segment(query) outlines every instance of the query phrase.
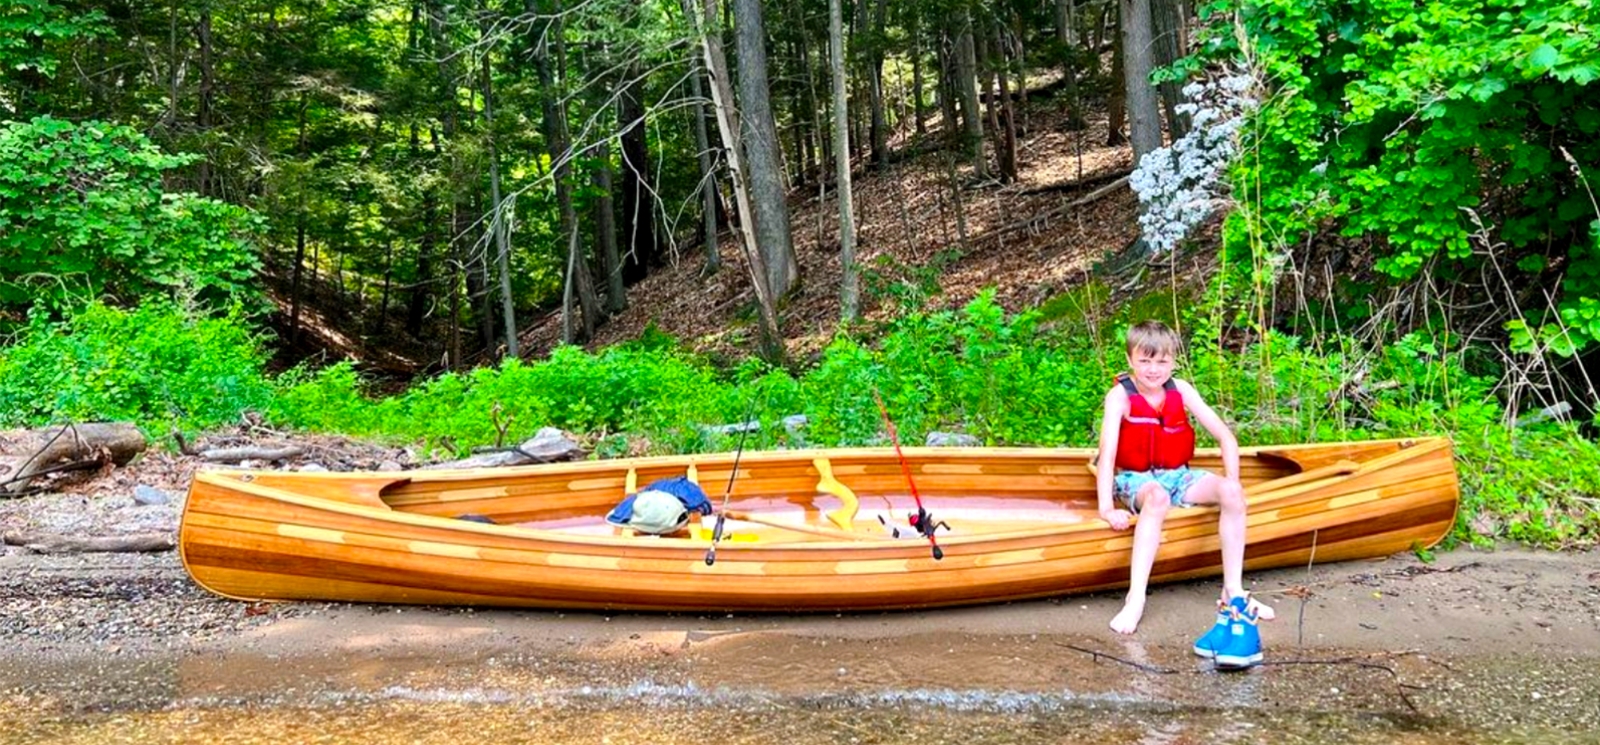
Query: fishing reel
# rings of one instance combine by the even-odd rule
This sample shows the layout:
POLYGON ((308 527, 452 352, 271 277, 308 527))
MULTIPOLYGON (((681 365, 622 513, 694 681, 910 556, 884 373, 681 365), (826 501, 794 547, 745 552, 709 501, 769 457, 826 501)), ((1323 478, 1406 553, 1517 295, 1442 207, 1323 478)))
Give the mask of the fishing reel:
POLYGON ((917 512, 907 513, 907 522, 909 529, 902 528, 891 524, 880 514, 877 519, 888 531, 891 536, 895 538, 918 536, 933 540, 938 529, 942 528, 949 532, 950 528, 944 521, 934 519, 931 514, 924 509, 919 508, 917 512))

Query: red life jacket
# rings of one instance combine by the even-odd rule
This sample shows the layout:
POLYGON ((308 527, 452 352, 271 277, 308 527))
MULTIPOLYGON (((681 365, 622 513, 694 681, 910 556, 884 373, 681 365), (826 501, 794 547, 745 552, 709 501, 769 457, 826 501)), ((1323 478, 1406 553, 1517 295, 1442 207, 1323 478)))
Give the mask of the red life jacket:
POLYGON ((1164 384, 1165 396, 1161 412, 1154 410, 1129 376, 1122 373, 1117 380, 1126 390, 1129 403, 1129 413, 1121 420, 1115 464, 1118 470, 1142 471, 1177 468, 1186 465, 1193 457, 1195 450, 1195 434, 1190 422, 1180 393, 1171 379, 1164 384))

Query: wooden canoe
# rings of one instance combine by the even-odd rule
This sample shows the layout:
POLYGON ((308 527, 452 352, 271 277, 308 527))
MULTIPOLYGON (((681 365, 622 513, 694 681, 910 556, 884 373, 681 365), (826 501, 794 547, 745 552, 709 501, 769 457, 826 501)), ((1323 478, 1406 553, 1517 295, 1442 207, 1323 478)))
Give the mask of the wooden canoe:
MULTIPOLYGON (((1132 531, 1115 532, 1097 517, 1088 449, 912 448, 904 452, 928 511, 949 525, 936 536, 945 556, 935 561, 924 538, 893 538, 879 518, 903 525, 914 504, 892 448, 745 452, 734 479, 726 534, 708 566, 710 517, 677 538, 624 534, 602 518, 629 490, 659 478, 690 475, 719 502, 735 458, 732 453, 583 462, 505 469, 344 474, 214 470, 196 474, 179 530, 182 561, 195 581, 212 592, 235 598, 567 608, 699 611, 778 611, 910 608, 1005 601, 1111 588, 1127 583, 1132 531), (496 525, 455 519, 464 513, 488 516, 496 525)), ((1437 543, 1452 529, 1459 488, 1449 440, 1429 438, 1244 449, 1240 468, 1249 498, 1247 569, 1260 569, 1380 556, 1437 543)), ((1221 574, 1216 510, 1188 507, 1170 511, 1152 580, 1161 582, 1221 574)), ((1202 450, 1194 465, 1221 470, 1217 452, 1202 450)))

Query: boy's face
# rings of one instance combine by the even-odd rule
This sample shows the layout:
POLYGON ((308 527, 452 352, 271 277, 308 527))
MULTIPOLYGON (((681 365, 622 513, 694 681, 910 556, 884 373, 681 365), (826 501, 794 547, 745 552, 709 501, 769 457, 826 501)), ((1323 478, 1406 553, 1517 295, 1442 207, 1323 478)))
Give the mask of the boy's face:
POLYGON ((1136 350, 1128 355, 1129 363, 1134 379, 1143 387, 1149 389, 1161 388, 1172 376, 1176 362, 1170 353, 1158 353, 1145 350, 1136 350))

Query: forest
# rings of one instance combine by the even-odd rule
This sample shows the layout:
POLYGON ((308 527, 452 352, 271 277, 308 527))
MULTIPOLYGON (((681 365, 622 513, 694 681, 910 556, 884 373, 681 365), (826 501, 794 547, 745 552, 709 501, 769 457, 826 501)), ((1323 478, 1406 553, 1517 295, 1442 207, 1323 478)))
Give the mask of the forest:
POLYGON ((1454 437, 1464 493, 1456 540, 1581 547, 1600 538, 1599 400, 1586 366, 1600 347, 1600 11, 1592 1, 1068 0, 236 0, 0 0, 0 426, 132 420, 156 438, 235 426, 247 413, 284 428, 351 435, 453 453, 555 425, 581 436, 598 457, 733 449, 725 425, 752 412, 764 424, 751 447, 869 443, 881 437, 872 394, 880 390, 908 440, 952 430, 995 445, 1092 445, 1103 391, 1124 363, 1119 331, 1149 316, 1175 324, 1189 344, 1179 372, 1209 394, 1246 443, 1307 442, 1444 433, 1454 437))

